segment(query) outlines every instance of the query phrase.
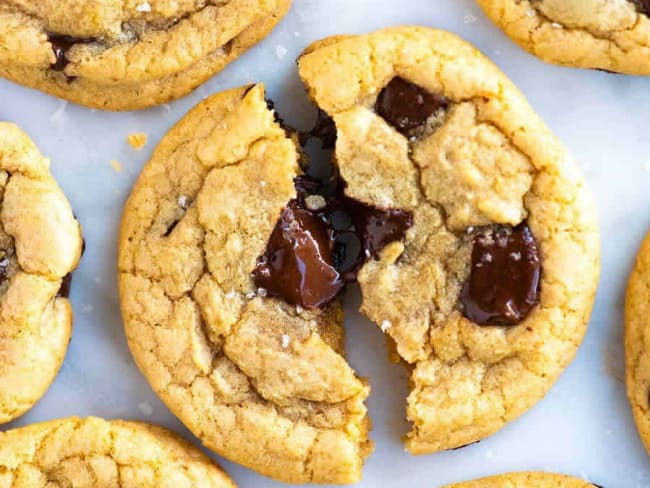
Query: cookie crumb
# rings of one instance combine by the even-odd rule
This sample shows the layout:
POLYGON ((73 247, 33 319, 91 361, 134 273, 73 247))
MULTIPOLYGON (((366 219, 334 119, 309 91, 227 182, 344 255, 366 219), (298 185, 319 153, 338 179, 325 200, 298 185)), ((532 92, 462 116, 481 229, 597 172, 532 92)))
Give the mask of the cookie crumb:
POLYGON ((283 59, 286 55, 288 53, 288 49, 285 47, 281 45, 277 45, 279 46, 276 46, 275 51, 276 57, 279 59, 283 59))
POLYGON ((305 198, 305 204, 308 209, 314 211, 320 210, 326 206, 326 201, 324 197, 320 195, 310 195, 305 198))
POLYGON ((110 163, 115 172, 121 172, 123 168, 121 164, 117 161, 115 160, 111 160, 110 163))
POLYGON ((386 332, 392 327, 392 323, 388 320, 383 320, 380 325, 382 332, 386 332))
POLYGON ((127 136, 127 141, 130 146, 135 150, 140 150, 146 145, 148 137, 146 133, 132 133, 127 136))
POLYGON ((146 1, 136 7, 136 11, 141 12, 151 12, 151 5, 146 1))
POLYGON ((153 407, 147 402, 141 402, 138 404, 138 408, 142 414, 143 413, 146 416, 151 416, 153 412, 153 407))
POLYGON ((288 347, 290 343, 290 338, 287 334, 283 334, 281 339, 282 341, 282 348, 284 349, 288 348, 288 347))

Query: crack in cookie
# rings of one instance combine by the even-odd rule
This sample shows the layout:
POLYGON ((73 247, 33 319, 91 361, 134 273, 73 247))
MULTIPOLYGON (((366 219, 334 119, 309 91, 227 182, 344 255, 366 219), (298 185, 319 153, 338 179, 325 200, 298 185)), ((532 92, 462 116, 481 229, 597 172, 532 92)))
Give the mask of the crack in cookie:
POLYGON ((15 488, 32 488, 58 486, 92 487, 99 488, 136 486, 144 488, 165 486, 184 487, 204 486, 214 488, 235 488, 235 485, 219 466, 191 445, 165 429, 149 424, 116 420, 108 421, 93 417, 85 419, 71 418, 51 421, 19 428, 0 433, 0 485, 15 488))
POLYGON ((31 0, 2 0, 0 4, 0 75, 12 81, 91 107, 110 110, 131 110, 160 104, 187 94, 268 34, 289 8, 290 0, 186 0, 171 3, 158 0, 135 2, 66 0, 65 5, 31 0))
POLYGON ((42 156, 28 137, 14 125, 0 122, 0 341, 0 423, 8 422, 24 413, 43 395, 61 366, 70 338, 73 311, 68 300, 70 274, 76 267, 80 258, 82 246, 81 230, 63 193, 49 172, 49 161, 42 156))
POLYGON ((568 66, 597 69, 605 71, 644 75, 650 74, 650 44, 648 40, 650 29, 649 4, 644 0, 632 1, 586 0, 476 0, 488 16, 512 39, 525 49, 547 62, 568 66))

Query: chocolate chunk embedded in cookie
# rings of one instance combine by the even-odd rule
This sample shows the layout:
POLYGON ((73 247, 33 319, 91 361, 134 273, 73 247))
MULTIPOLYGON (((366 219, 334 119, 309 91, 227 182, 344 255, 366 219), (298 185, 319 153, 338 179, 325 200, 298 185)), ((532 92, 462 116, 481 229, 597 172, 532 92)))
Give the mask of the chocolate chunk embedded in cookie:
POLYGON ((488 16, 511 38, 525 49, 547 62, 568 66, 594 69, 631 74, 650 75, 650 1, 644 0, 476 0, 488 16))
POLYGON ((61 366, 70 338, 72 322, 72 311, 68 298, 70 274, 77 266, 82 250, 81 229, 74 217, 67 199, 49 172, 49 161, 41 155, 30 139, 12 123, 0 122, 0 375, 0 424, 12 420, 25 412, 43 395, 61 366))
POLYGON ((43 2, 39 0, 25 0, 20 2, 0 1, 0 75, 10 80, 86 106, 109 110, 133 110, 160 104, 185 95, 219 71, 268 34, 289 8, 290 0, 239 0, 179 1, 147 0, 130 2, 70 0, 43 2))

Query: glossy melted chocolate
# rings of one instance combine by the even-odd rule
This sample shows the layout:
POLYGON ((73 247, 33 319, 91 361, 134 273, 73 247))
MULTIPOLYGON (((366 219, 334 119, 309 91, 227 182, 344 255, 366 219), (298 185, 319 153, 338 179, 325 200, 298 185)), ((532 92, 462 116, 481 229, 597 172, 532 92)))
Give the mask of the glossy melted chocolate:
POLYGON ((503 226, 493 226, 479 229, 474 233, 470 276, 464 285, 461 294, 461 301, 464 307, 465 316, 479 325, 515 325, 521 322, 538 303, 541 272, 541 265, 539 245, 525 222, 514 228, 503 226))

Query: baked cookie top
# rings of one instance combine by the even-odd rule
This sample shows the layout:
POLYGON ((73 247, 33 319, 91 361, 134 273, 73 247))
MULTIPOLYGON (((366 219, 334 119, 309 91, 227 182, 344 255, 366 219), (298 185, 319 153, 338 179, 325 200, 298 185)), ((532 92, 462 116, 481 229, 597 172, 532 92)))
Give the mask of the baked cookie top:
POLYGON ((51 421, 15 429, 0 433, 0 486, 16 488, 60 487, 74 486, 80 488, 138 487, 142 488, 167 487, 181 488, 185 487, 236 488, 234 484, 221 468, 190 444, 163 428, 143 423, 117 420, 109 421, 91 417, 86 419, 72 418, 51 421))
POLYGON ((586 329, 599 274, 599 236, 593 200, 582 178, 564 148, 548 130, 512 83, 475 48, 450 33, 418 27, 397 27, 362 36, 329 38, 310 47, 299 59, 299 72, 314 103, 333 118, 337 133, 335 159, 348 197, 382 208, 402 209, 411 213, 413 221, 404 238, 391 243, 360 269, 358 278, 363 298, 361 311, 385 331, 403 362, 412 370, 407 415, 413 427, 406 441, 407 450, 416 454, 460 447, 492 434, 541 399, 573 357, 586 329))
POLYGON ((649 344, 650 336, 650 233, 645 239, 638 254, 635 265, 628 282, 625 307, 625 344, 627 393, 639 433, 646 448, 650 454, 650 348, 649 344))
POLYGON ((367 438, 369 423, 363 402, 370 390, 356 375, 343 357, 342 311, 336 302, 320 310, 306 310, 269 297, 255 285, 251 274, 286 203, 297 195, 293 179, 301 172, 297 145, 276 121, 264 98, 264 87, 256 84, 214 95, 189 112, 162 140, 135 185, 124 210, 119 243, 119 281, 122 311, 128 343, 139 367, 163 401, 206 446, 225 457, 268 476, 288 482, 351 483, 360 479, 362 462, 372 448, 367 438))
POLYGON ((511 473, 493 476, 471 481, 448 485, 442 488, 603 488, 596 485, 580 479, 564 475, 538 472, 522 472, 518 473, 511 473))
POLYGON ((547 62, 574 67, 591 68, 630 74, 650 75, 650 2, 646 0, 476 0, 488 16, 516 42, 525 49, 547 62))
POLYGON ((69 289, 69 275, 77 266, 82 250, 81 229, 74 217, 67 199, 49 172, 49 161, 43 157, 28 136, 13 124, 0 121, 0 424, 10 421, 28 410, 43 394, 54 378, 63 360, 71 334, 72 312, 67 296, 69 289))
POLYGON ((183 96, 219 71, 248 48, 266 36, 287 11, 291 0, 63 0, 0 0, 0 75, 19 83, 83 105, 107 110, 130 110, 152 106, 183 96))

